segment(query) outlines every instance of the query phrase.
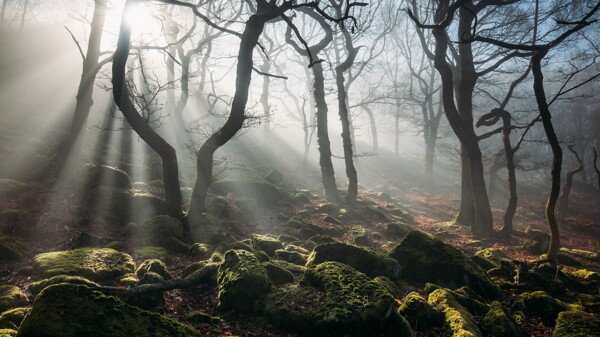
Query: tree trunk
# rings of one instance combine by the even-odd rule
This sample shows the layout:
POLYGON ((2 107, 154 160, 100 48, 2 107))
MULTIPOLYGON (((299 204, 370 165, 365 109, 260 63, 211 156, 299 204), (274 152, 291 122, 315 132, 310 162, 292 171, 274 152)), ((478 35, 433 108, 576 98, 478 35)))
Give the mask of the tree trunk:
POLYGON ((248 99, 248 95, 253 65, 253 51, 264 28, 266 18, 261 15, 252 15, 247 21, 241 38, 237 61, 236 78, 236 87, 234 97, 232 102, 230 115, 224 125, 207 139, 197 152, 197 178, 192 195, 192 198, 188 215, 188 222, 190 226, 196 225, 201 214, 205 212, 205 203, 209 186, 212 180, 213 159, 215 151, 227 142, 242 128, 245 118, 245 110, 248 99))
POLYGON ((557 256, 560 245, 559 229, 555 213, 556 205, 560 190, 561 171, 562 161, 562 151, 551 120, 551 116, 545 94, 541 61, 548 51, 544 50, 538 52, 533 56, 531 61, 534 80, 533 87, 539 111, 542 118, 543 127, 551 147, 553 155, 553 159, 551 175, 551 185, 545 211, 548 224, 551 236, 551 240, 547 255, 548 260, 555 264, 557 263, 557 256))
MULTIPOLYGON (((125 77, 125 71, 130 49, 131 30, 127 22, 122 19, 117 46, 114 56, 112 68, 112 77, 114 100, 117 105, 131 126, 135 131, 162 159, 163 171, 163 179, 165 194, 165 200, 167 204, 169 214, 178 218, 182 217, 182 207, 179 179, 177 157, 175 149, 170 145, 149 126, 139 113, 130 98, 125 77)), ((124 11, 125 14, 135 2, 134 0, 127 0, 124 11)))
MULTIPOLYGON (((395 138, 394 145, 394 152, 398 157, 399 153, 399 147, 400 127, 399 128, 400 121, 400 116, 399 111, 397 111, 394 117, 394 134, 395 138)), ((397 106, 397 109, 399 109, 399 106, 397 106)))
POLYGON ((96 0, 93 17, 91 23, 88 45, 85 58, 83 62, 83 68, 76 98, 76 104, 69 136, 59 145, 56 162, 57 173, 63 168, 69 156, 77 156, 80 151, 82 143, 80 135, 88 118, 93 101, 92 97, 93 93, 96 76, 100 68, 98 61, 100 54, 100 48, 104 25, 108 8, 107 0, 96 0))
POLYGON ((559 220, 564 220, 568 211, 569 203, 569 197, 573 182, 573 176, 578 173, 583 171, 583 163, 578 153, 574 149, 572 145, 569 145, 568 148, 575 156, 578 162, 578 167, 568 172, 566 178, 566 182, 558 201, 558 212, 559 220))
POLYGON ((336 203, 340 202, 336 184, 334 170, 331 158, 331 149, 328 132, 328 123, 327 119, 328 109, 325 98, 324 79, 322 64, 319 62, 312 67, 314 80, 313 85, 314 95, 317 111, 317 140, 319 148, 320 156, 319 160, 321 169, 323 186, 324 186, 326 199, 332 202, 336 203))
POLYGON ((362 106, 362 108, 367 114, 369 119, 371 132, 372 140, 372 152, 377 155, 379 146, 378 140, 378 136, 376 122, 372 110, 367 106, 362 106))
POLYGON ((343 142, 344 158, 347 176, 349 180, 347 194, 345 200, 347 204, 352 204, 356 201, 357 195, 357 172, 355 166, 354 166, 352 142, 350 131, 349 114, 346 102, 347 94, 345 89, 343 72, 345 71, 343 66, 338 66, 336 69, 336 81, 338 92, 339 113, 342 126, 342 134, 341 134, 343 142))
POLYGON ((427 133, 427 138, 428 138, 425 142, 426 146, 425 151, 425 175, 427 183, 433 186, 434 180, 433 174, 434 172, 435 149, 437 142, 437 125, 429 125, 428 127, 429 131, 427 133))
MULTIPOLYGON (((271 114, 269 100, 269 96, 270 76, 263 76, 263 80, 262 91, 260 98, 260 102, 262 106, 264 113, 267 117, 266 118, 264 127, 265 135, 265 140, 269 141, 269 137, 271 132, 270 119, 271 121, 271 114)), ((264 61, 261 67, 261 71, 266 74, 271 70, 271 65, 266 57, 263 57, 264 61)))
POLYGON ((600 168, 598 167, 597 160, 598 155, 597 154, 596 148, 594 146, 593 150, 594 154, 593 164, 594 162, 594 170, 595 170, 598 182, 598 188, 600 191, 600 168))

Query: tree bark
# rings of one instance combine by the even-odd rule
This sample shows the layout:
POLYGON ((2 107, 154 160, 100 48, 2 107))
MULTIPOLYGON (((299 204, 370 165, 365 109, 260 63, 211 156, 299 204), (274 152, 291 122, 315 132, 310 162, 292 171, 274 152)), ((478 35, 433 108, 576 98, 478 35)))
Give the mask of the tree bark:
POLYGON ((569 205, 569 198, 570 192, 572 188, 573 182, 573 176, 578 173, 583 171, 583 163, 578 153, 574 149, 572 145, 569 145, 568 148, 575 156, 578 162, 578 167, 568 172, 566 176, 566 182, 558 201, 558 216, 561 221, 566 217, 568 211, 569 205))
POLYGON ((248 99, 248 95, 253 65, 253 51, 263 30, 267 19, 261 15, 254 14, 250 17, 246 23, 241 38, 237 61, 235 92, 231 107, 231 111, 227 120, 223 126, 209 137, 202 145, 197 153, 197 179, 192 194, 192 198, 188 215, 188 222, 190 226, 196 225, 201 214, 205 212, 205 204, 209 186, 213 177, 213 161, 215 151, 227 142, 242 128, 245 118, 245 110, 248 99))
MULTIPOLYGON (((175 149, 170 145, 150 127, 139 113, 130 98, 125 77, 125 71, 130 49, 131 30, 128 24, 123 17, 121 24, 116 51, 113 58, 112 73, 113 93, 115 102, 125 117, 128 122, 135 131, 162 159, 163 173, 163 179, 165 194, 165 200, 167 204, 169 214, 178 218, 182 217, 182 207, 177 158, 175 149)), ((125 5, 124 14, 135 2, 135 0, 127 0, 125 5)))
POLYGON ((367 113, 369 119, 371 132, 372 142, 372 152, 377 155, 379 147, 378 136, 376 121, 374 115, 372 111, 368 106, 364 105, 360 107, 367 113))
POLYGON ((56 168, 58 173, 63 168, 69 156, 77 156, 80 151, 82 142, 80 136, 87 120, 93 103, 93 95, 95 80, 100 67, 99 62, 101 41, 108 7, 108 0, 96 0, 91 24, 87 50, 83 64, 82 73, 77 92, 75 109, 69 135, 59 146, 56 161, 56 168))
POLYGON ((556 205, 560 190, 561 171, 562 161, 562 150, 551 120, 551 116, 545 94, 541 62, 548 51, 544 50, 537 52, 531 59, 534 80, 533 87, 539 111, 541 116, 544 129, 552 150, 553 156, 550 193, 547 200, 545 211, 546 217, 550 231, 551 240, 547 255, 548 260, 555 264, 557 263, 557 256, 560 245, 560 234, 555 212, 556 205))
POLYGON ((600 191, 600 168, 598 167, 597 160, 598 155, 597 154, 596 148, 594 146, 593 150, 594 154, 594 170, 595 170, 598 182, 598 188, 600 191))

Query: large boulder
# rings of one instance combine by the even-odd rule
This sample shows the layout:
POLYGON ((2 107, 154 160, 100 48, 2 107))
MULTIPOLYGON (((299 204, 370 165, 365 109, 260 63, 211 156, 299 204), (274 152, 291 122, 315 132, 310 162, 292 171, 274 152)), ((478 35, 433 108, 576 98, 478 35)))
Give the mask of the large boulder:
POLYGON ((49 286, 56 284, 64 283, 73 284, 79 284, 86 285, 90 287, 95 287, 100 285, 83 277, 77 276, 61 275, 57 275, 52 277, 36 282, 29 284, 28 289, 33 295, 37 295, 44 289, 49 286))
POLYGON ((34 257, 33 266, 34 270, 42 277, 48 277, 58 275, 68 275, 85 277, 93 281, 101 282, 118 278, 130 273, 134 271, 135 265, 131 256, 127 254, 108 248, 80 248, 75 250, 52 252, 40 254, 34 257))
POLYGON ((566 303, 552 297, 547 293, 543 291, 535 291, 533 292, 527 292, 519 295, 514 301, 511 307, 512 311, 518 311, 523 312, 526 316, 539 318, 549 326, 553 326, 559 313, 570 308, 566 303))
POLYGON ((403 299, 398 311, 400 315, 407 319, 413 329, 421 331, 431 327, 438 327, 442 325, 444 321, 444 314, 439 310, 430 305, 422 296, 415 292, 411 292, 403 299))
POLYGON ((505 312, 500 302, 494 301, 491 305, 490 310, 486 313, 481 322, 482 328, 494 337, 524 337, 524 334, 505 312))
POLYGON ((261 312, 263 305, 263 301, 268 293, 271 292, 272 284, 267 274, 266 268, 259 261, 255 255, 250 252, 243 250, 229 250, 225 254, 223 263, 219 266, 217 279, 218 283, 218 309, 223 310, 234 310, 242 312, 261 312))
POLYGON ((253 234, 251 237, 251 242, 252 246, 255 250, 259 250, 263 251, 271 257, 275 256, 276 250, 283 249, 283 243, 276 238, 269 235, 253 234))
POLYGON ((317 246, 309 256, 307 266, 316 265, 328 261, 335 261, 343 263, 350 266, 359 271, 373 278, 377 276, 386 276, 393 280, 399 279, 402 269, 396 260, 384 256, 372 250, 365 248, 338 242, 333 243, 328 243, 317 246))
POLYGON ((143 222, 136 228, 134 228, 133 234, 135 239, 143 243, 159 246, 171 251, 182 253, 188 253, 189 249, 189 246, 182 242, 183 236, 183 224, 177 219, 167 215, 159 215, 148 219, 143 222))
POLYGON ((374 282, 364 274, 344 264, 337 262, 326 262, 309 267, 305 273, 300 285, 293 285, 279 289, 271 295, 265 308, 265 316, 276 325, 309 336, 413 336, 412 330, 406 321, 395 311, 395 300, 382 286, 374 282))
POLYGON ((567 311, 560 312, 556 321, 556 326, 552 337, 581 337, 600 336, 600 321, 592 315, 579 310, 567 310, 567 311))
MULTIPOLYGON (((153 216, 167 213, 167 206, 165 202, 151 193, 143 192, 111 186, 100 185, 86 193, 84 197, 89 207, 92 207, 98 214, 118 223, 122 225, 132 221, 136 221, 140 222, 153 216)), ((74 210, 76 213, 86 209, 84 208, 74 210)))
POLYGON ((152 336, 156 337, 169 336, 179 336, 183 337, 200 336, 199 332, 190 327, 156 313, 143 310, 137 307, 128 305, 112 296, 107 296, 82 285, 59 284, 48 287, 38 296, 30 312, 25 318, 21 325, 17 337, 36 337, 40 336, 51 337, 76 337, 85 336, 108 337, 152 336))
POLYGON ((470 314, 468 310, 459 304, 451 293, 444 289, 438 289, 428 295, 428 303, 444 313, 445 322, 450 332, 447 336, 456 337, 484 337, 476 322, 474 317, 470 314))
POLYGON ((24 258, 29 252, 29 250, 25 244, 20 241, 9 236, 0 236, 0 261, 19 260, 24 258))
POLYGON ((0 329, 18 329, 26 314, 29 312, 30 308, 16 308, 6 311, 0 315, 0 329))
POLYGON ((500 295, 500 288, 491 279, 482 268, 470 259, 461 251, 457 248, 421 231, 412 231, 390 252, 389 256, 398 261, 403 269, 403 277, 419 282, 429 282, 453 289, 467 285, 485 298, 494 298, 500 295))
POLYGON ((0 312, 3 312, 9 309, 24 306, 28 304, 28 298, 26 294, 18 287, 11 285, 0 285, 0 312))

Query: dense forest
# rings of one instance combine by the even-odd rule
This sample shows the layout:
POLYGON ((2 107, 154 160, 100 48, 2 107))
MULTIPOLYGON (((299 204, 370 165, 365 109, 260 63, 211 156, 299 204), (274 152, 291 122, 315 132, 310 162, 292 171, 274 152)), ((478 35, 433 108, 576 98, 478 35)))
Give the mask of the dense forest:
POLYGON ((0 0, 0 337, 150 336, 501 337, 600 337, 600 0, 87 0, 0 0))

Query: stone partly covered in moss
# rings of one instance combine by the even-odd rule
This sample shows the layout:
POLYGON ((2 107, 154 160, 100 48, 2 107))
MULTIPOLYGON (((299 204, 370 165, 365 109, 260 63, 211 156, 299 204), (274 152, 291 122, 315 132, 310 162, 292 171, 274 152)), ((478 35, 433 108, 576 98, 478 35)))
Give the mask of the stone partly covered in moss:
POLYGON ((167 213, 167 207, 165 202, 159 198, 147 192, 138 192, 133 190, 117 188, 110 186, 98 186, 85 195, 86 200, 89 206, 94 208, 97 214, 104 216, 117 223, 123 225, 131 221, 141 222, 153 216, 167 213))
POLYGON ((195 243, 190 247, 189 254, 190 255, 199 258, 205 258, 209 257, 213 247, 211 245, 204 243, 195 243))
POLYGON ((27 184, 19 181, 7 178, 0 178, 0 197, 10 197, 14 196, 28 188, 27 184))
POLYGON ((396 282, 392 281, 392 280, 385 276, 377 276, 372 280, 382 286, 395 298, 401 298, 410 290, 410 286, 405 282, 401 280, 396 280, 396 282))
POLYGON ((30 308, 16 308, 6 311, 0 315, 0 329, 18 329, 26 314, 29 312, 30 308))
POLYGON ((89 190, 94 187, 102 185, 107 186, 111 186, 126 189, 132 188, 133 184, 128 174, 124 171, 117 168, 103 165, 86 165, 82 171, 82 176, 78 179, 82 179, 82 183, 85 184, 85 190, 89 190))
POLYGON ((22 323, 18 333, 18 337, 49 336, 74 337, 84 336, 113 337, 146 336, 150 337, 175 336, 188 337, 201 335, 197 330, 156 313, 143 310, 137 307, 128 305, 114 297, 105 295, 82 285, 59 284, 46 288, 37 298, 31 310, 22 323))
MULTIPOLYGON (((275 253, 276 258, 282 260, 299 265, 303 265, 302 266, 306 264, 306 255, 304 255, 296 251, 292 251, 277 249, 275 253)), ((298 247, 299 248, 303 249, 304 248, 298 247)))
POLYGON ((172 276, 167 269, 165 263, 160 260, 156 259, 149 260, 144 260, 136 270, 136 275, 140 280, 144 277, 146 273, 152 272, 160 275, 163 279, 167 280, 172 278, 172 276))
POLYGON ((267 235, 253 234, 251 237, 251 241, 252 247, 256 250, 262 250, 270 256, 275 256, 275 251, 279 249, 284 249, 283 244, 279 240, 274 237, 267 235))
POLYGON ((546 253, 549 247, 550 243, 550 235, 543 231, 535 229, 532 227, 527 227, 525 232, 528 237, 528 239, 524 244, 523 248, 528 252, 535 255, 546 253))
POLYGON ((274 285, 281 285, 293 282, 294 281, 294 277, 292 273, 286 269, 276 264, 272 263, 266 263, 265 266, 268 276, 274 285))
POLYGON ((511 307, 512 311, 521 311, 527 316, 540 318, 549 326, 553 326, 559 313, 568 309, 568 305, 559 300, 552 297, 543 291, 534 291, 536 292, 525 293, 521 294, 516 298, 511 307))
POLYGON ((596 282, 600 281, 600 275, 596 272, 585 269, 580 269, 573 272, 571 273, 574 275, 586 281, 592 281, 596 282))
POLYGON ((17 331, 12 329, 0 329, 0 337, 15 337, 17 333, 17 331))
POLYGON ((11 285, 0 285, 0 312, 6 311, 6 310, 26 305, 28 304, 28 298, 26 294, 18 287, 11 285))
POLYGON ((254 254, 244 250, 230 250, 225 254, 223 263, 219 266, 218 273, 218 309, 223 310, 234 310, 242 312, 261 312, 264 298, 271 290, 272 284, 267 275, 266 269, 258 260, 254 254))
POLYGON ((457 248, 421 231, 412 231, 390 252, 389 256, 397 260, 403 268, 403 277, 419 282, 429 282, 453 289, 464 285, 468 286, 485 298, 494 298, 500 295, 500 288, 491 279, 480 266, 475 263, 457 248))
POLYGON ((168 256, 168 253, 163 247, 147 246, 142 248, 136 249, 134 250, 134 254, 138 256, 143 259, 157 259, 165 261, 168 256))
POLYGON ((396 238, 403 238, 410 232, 415 230, 415 228, 405 223, 401 222, 389 222, 381 225, 385 231, 386 235, 392 236, 396 238))
POLYGON ((415 292, 410 292, 403 300, 401 305, 398 310, 399 314, 405 318, 414 330, 422 331, 432 327, 440 327, 444 322, 444 314, 440 311, 429 304, 422 296, 415 292))
POLYGON ((480 316, 486 313, 489 309, 489 305, 485 303, 485 300, 471 289, 465 286, 459 288, 455 291, 445 288, 440 287, 434 284, 428 283, 425 288, 425 290, 428 294, 438 289, 443 289, 450 293, 461 306, 468 310, 471 314, 476 316, 480 316))
POLYGON ((51 285, 62 283, 77 284, 81 284, 86 285, 90 287, 95 287, 100 285, 87 279, 79 276, 60 275, 56 275, 56 276, 36 282, 31 283, 28 288, 31 293, 35 295, 39 294, 42 290, 51 285))
POLYGON ((189 249, 189 246, 182 242, 183 236, 183 227, 181 223, 178 219, 165 215, 160 215, 148 219, 141 224, 135 231, 139 239, 143 242, 159 246, 171 251, 182 253, 188 253, 189 249))
POLYGON ((381 286, 371 280, 367 276, 344 264, 336 262, 325 262, 308 268, 299 286, 294 285, 283 288, 273 293, 269 298, 265 311, 265 316, 276 325, 309 336, 414 336, 407 322, 397 314, 393 297, 381 286))
POLYGON ((240 180, 225 179, 215 181, 211 183, 210 190, 218 194, 225 195, 232 193, 237 196, 254 199, 263 204, 268 205, 278 204, 285 200, 287 200, 291 197, 281 189, 262 178, 247 178, 240 180))
POLYGON ((518 327, 508 316, 505 312, 500 302, 494 301, 491 305, 490 310, 486 313, 481 322, 482 329, 483 329, 490 335, 496 337, 521 337, 525 335, 518 327))
POLYGON ((356 245, 363 246, 370 246, 372 245, 372 241, 369 237, 367 231, 361 226, 358 225, 353 227, 351 231, 351 236, 353 241, 356 245))
POLYGON ((0 236, 0 261, 19 260, 24 258, 29 252, 29 250, 25 244, 20 241, 9 236, 0 236))
POLYGON ((560 252, 574 256, 583 258, 591 260, 596 262, 600 262, 600 254, 593 252, 584 250, 576 249, 571 249, 563 247, 561 249, 560 247, 560 252))
POLYGON ((482 259, 483 259, 491 265, 488 269, 500 267, 502 261, 506 260, 506 256, 501 250, 492 248, 486 248, 478 251, 473 255, 482 259))
POLYGON ((443 289, 438 289, 428 295, 428 303, 444 313, 444 320, 451 334, 448 336, 457 337, 484 337, 478 326, 473 316, 462 306, 456 300, 451 293, 443 289))
POLYGON ((371 277, 382 276, 386 276, 393 280, 399 279, 402 270, 398 262, 393 259, 388 258, 372 250, 343 243, 335 242, 320 245, 316 247, 310 255, 307 262, 307 266, 315 265, 327 261, 335 261, 343 263, 352 267, 359 271, 364 273, 371 277))
POLYGON ((186 320, 194 324, 211 324, 215 325, 220 323, 221 321, 222 320, 218 317, 212 316, 206 313, 199 311, 192 311, 186 315, 186 320))
POLYGON ((568 310, 559 313, 556 323, 555 329, 552 337, 583 337, 600 336, 600 320, 596 319, 593 315, 587 313, 579 310, 568 310))
POLYGON ((34 270, 43 277, 59 275, 64 275, 81 276, 99 282, 118 278, 122 276, 133 272, 135 265, 131 256, 109 248, 81 248, 73 250, 45 253, 34 256, 33 266, 34 270))

